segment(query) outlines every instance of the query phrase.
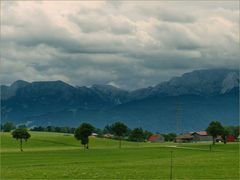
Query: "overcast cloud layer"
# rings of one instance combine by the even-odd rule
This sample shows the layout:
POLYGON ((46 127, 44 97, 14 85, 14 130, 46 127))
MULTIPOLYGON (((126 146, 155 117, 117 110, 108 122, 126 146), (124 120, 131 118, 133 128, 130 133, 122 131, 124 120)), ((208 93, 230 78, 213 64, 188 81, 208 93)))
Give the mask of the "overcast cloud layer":
POLYGON ((239 8, 238 1, 209 2, 205 1, 195 2, 188 1, 174 2, 161 1, 141 2, 106 2, 102 1, 90 2, 78 2, 48 1, 42 2, 4 1, 1 8, 1 52, 1 84, 9 84, 16 80, 21 79, 29 81, 54 80, 62 80, 71 84, 79 86, 97 84, 109 84, 126 89, 134 89, 157 84, 174 76, 196 69, 225 67, 230 68, 238 68, 240 59, 238 42, 239 26, 239 8))

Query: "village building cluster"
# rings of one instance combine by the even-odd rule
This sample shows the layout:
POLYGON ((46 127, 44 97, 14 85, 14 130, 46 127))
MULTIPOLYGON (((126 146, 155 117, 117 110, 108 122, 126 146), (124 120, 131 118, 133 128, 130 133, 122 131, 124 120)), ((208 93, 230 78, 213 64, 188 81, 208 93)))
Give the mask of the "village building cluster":
MULTIPOLYGON (((205 131, 201 131, 197 132, 190 132, 179 134, 179 135, 175 137, 174 142, 181 143, 201 142, 205 142, 212 141, 212 136, 208 135, 209 134, 205 131)), ((165 140, 164 136, 160 134, 154 134, 148 138, 148 141, 151 142, 164 142, 165 140)), ((227 137, 227 141, 229 142, 233 142, 237 140, 236 139, 233 135, 228 135, 227 137)), ((216 142, 223 142, 223 140, 221 136, 219 136, 216 138, 216 142)))

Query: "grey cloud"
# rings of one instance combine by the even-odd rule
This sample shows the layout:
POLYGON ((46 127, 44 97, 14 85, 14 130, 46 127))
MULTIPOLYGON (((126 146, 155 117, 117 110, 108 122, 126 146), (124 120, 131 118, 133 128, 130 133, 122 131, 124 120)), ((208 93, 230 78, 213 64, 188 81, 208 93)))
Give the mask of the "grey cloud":
POLYGON ((87 12, 89 13, 83 14, 82 12, 80 13, 69 16, 69 20, 77 24, 82 32, 87 33, 106 32, 118 35, 128 35, 134 32, 135 28, 135 27, 131 21, 129 21, 127 17, 121 16, 117 16, 113 14, 109 14, 103 13, 97 14, 97 12, 91 13, 87 12))
POLYGON ((164 21, 170 22, 174 22, 189 23, 193 23, 196 19, 197 18, 187 15, 183 15, 179 13, 179 14, 174 15, 172 14, 166 14, 160 15, 160 19, 164 21))
POLYGON ((197 6, 188 2, 154 2, 149 3, 145 2, 123 2, 119 3, 111 2, 97 2, 88 6, 85 2, 76 2, 72 5, 68 3, 68 7, 58 5, 56 10, 45 2, 35 5, 31 1, 32 10, 25 9, 28 2, 17 2, 13 4, 4 3, 7 10, 3 10, 2 33, 2 65, 0 74, 2 83, 8 84, 18 79, 22 79, 30 81, 41 80, 62 80, 74 85, 113 84, 126 89, 135 89, 156 84, 175 76, 194 69, 224 67, 233 68, 239 65, 239 56, 236 38, 238 31, 238 10, 226 3, 218 3, 207 6, 201 3, 197 6))

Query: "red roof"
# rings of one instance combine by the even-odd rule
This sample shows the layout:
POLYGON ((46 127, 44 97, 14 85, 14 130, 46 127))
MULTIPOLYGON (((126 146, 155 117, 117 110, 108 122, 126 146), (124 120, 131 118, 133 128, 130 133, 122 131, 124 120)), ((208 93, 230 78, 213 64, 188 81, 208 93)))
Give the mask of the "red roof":
POLYGON ((162 136, 159 134, 155 134, 151 136, 148 138, 148 141, 154 141, 158 139, 158 138, 162 136))

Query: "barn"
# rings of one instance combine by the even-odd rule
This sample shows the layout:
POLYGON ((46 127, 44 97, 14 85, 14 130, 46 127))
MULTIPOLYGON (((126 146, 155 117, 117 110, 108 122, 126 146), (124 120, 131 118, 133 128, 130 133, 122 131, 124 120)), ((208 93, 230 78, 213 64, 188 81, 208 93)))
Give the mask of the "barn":
POLYGON ((149 142, 164 142, 165 138, 160 134, 153 134, 155 135, 151 135, 148 139, 149 142))
POLYGON ((192 133, 184 133, 186 134, 181 134, 179 135, 175 138, 175 142, 181 143, 184 142, 193 142, 194 135, 193 137, 192 133))
POLYGON ((193 141, 197 142, 201 141, 200 142, 208 141, 212 141, 212 136, 209 136, 207 132, 205 131, 201 131, 197 132, 193 132, 191 135, 193 136, 193 141))

